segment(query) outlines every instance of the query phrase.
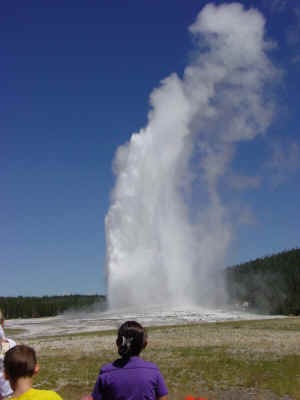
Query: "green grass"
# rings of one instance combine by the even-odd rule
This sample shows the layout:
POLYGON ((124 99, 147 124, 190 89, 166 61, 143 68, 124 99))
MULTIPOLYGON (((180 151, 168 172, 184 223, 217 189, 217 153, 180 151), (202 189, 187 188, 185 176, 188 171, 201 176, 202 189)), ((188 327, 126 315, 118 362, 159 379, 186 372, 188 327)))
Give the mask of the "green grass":
POLYGON ((35 381, 36 387, 41 387, 45 389, 53 389, 58 391, 64 399, 80 399, 80 397, 91 392, 99 372, 100 366, 111 361, 113 356, 112 352, 102 352, 100 356, 98 354, 86 356, 77 354, 72 356, 66 356, 66 353, 59 356, 40 357, 39 361, 41 366, 40 372, 35 381))
POLYGON ((300 317, 290 317, 288 318, 279 318, 264 320, 240 321, 218 322, 214 323, 217 327, 219 324, 223 328, 242 329, 240 328, 255 329, 274 331, 296 331, 300 332, 300 317))
POLYGON ((11 337, 19 334, 25 333, 27 331, 24 329, 15 329, 5 328, 5 332, 7 337, 11 337))
POLYGON ((295 355, 287 356, 274 360, 272 354, 264 354, 264 359, 257 360, 244 355, 243 358, 235 356, 224 347, 193 348, 187 347, 173 350, 172 364, 161 366, 162 372, 164 372, 171 388, 174 381, 178 383, 182 390, 186 391, 190 390, 195 393, 202 389, 213 391, 216 390, 226 390, 239 387, 244 388, 254 388, 262 390, 268 390, 280 396, 287 394, 295 396, 300 392, 300 355, 295 355), (180 361, 180 366, 176 363, 180 361), (198 386, 201 381, 201 387, 198 386))
MULTIPOLYGON (((148 329, 149 335, 149 347, 143 354, 143 358, 157 363, 166 380, 170 392, 169 399, 182 399, 189 394, 199 397, 205 395, 210 399, 232 399, 227 393, 234 391, 246 393, 253 390, 262 397, 255 396, 261 399, 268 399, 268 392, 279 397, 287 395, 294 399, 300 399, 300 318, 288 318, 284 319, 216 323, 171 327, 157 327, 148 329), (296 347, 293 352, 286 353, 278 346, 270 349, 270 342, 263 350, 265 335, 282 335, 286 341, 292 340, 296 347), (203 345, 203 339, 215 333, 223 335, 227 338, 233 336, 237 333, 240 342, 236 345, 226 343, 212 346, 203 345), (248 347, 246 338, 252 335, 260 335, 260 350, 254 346, 248 347), (202 344, 197 344, 198 337, 202 339, 202 344), (193 345, 189 343, 189 338, 193 338, 193 345), (154 339, 151 347, 151 335, 154 339)), ((111 350, 104 350, 86 354, 79 348, 71 350, 67 348, 50 352, 42 351, 39 358, 41 366, 41 370, 35 381, 36 387, 57 390, 65 400, 75 400, 91 391, 96 380, 101 365, 116 359, 116 353, 112 346, 111 350)), ((63 337, 69 339, 87 338, 102 338, 111 334, 113 343, 116 330, 103 332, 68 335, 63 337)), ((51 344, 53 337, 39 340, 51 344)))

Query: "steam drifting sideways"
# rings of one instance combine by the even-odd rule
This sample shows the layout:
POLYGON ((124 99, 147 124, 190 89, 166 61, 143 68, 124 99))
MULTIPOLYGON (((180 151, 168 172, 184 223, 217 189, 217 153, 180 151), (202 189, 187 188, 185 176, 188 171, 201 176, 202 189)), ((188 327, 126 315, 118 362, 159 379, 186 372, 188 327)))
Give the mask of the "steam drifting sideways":
POLYGON ((234 3, 217 6, 210 4, 205 6, 189 29, 195 39, 196 47, 191 64, 186 67, 182 79, 175 73, 163 80, 159 88, 154 89, 150 96, 151 109, 146 127, 133 134, 129 142, 118 148, 114 162, 116 181, 106 221, 107 261, 109 302, 113 308, 127 305, 164 304, 202 304, 213 299, 217 292, 210 274, 222 265, 232 240, 234 229, 228 206, 221 198, 219 186, 225 183, 233 161, 236 145, 242 141, 248 141, 265 132, 271 122, 273 110, 272 104, 264 98, 265 87, 278 74, 266 54, 271 45, 264 38, 264 18, 256 9, 245 10, 241 4, 234 3))

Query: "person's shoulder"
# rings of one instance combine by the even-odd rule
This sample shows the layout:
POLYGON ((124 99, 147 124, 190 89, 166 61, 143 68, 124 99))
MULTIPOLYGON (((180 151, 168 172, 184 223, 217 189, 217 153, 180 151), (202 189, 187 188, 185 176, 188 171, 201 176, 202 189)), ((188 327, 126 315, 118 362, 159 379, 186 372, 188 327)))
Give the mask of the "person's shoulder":
POLYGON ((105 364, 101 367, 100 372, 100 374, 106 373, 111 371, 117 368, 114 365, 114 363, 108 363, 106 364, 105 364))
POLYGON ((16 346, 16 342, 12 339, 8 338, 6 338, 10 346, 10 348, 12 348, 16 346))
POLYGON ((55 391, 49 390, 44 390, 43 393, 44 391, 44 396, 46 396, 42 399, 53 400, 62 400, 61 396, 57 393, 55 391))
POLYGON ((62 399, 56 392, 49 390, 40 390, 32 388, 27 391, 18 397, 14 397, 10 400, 62 400, 62 399))
POLYGON ((112 372, 117 371, 135 368, 142 368, 160 371, 157 365, 156 364, 149 361, 146 361, 141 358, 137 356, 135 356, 128 359, 123 359, 121 358, 114 361, 114 362, 103 365, 100 370, 100 375, 112 372))
POLYGON ((141 367, 143 368, 159 370, 158 366, 154 363, 149 361, 147 361, 139 357, 133 357, 132 360, 132 364, 136 365, 137 367, 141 367))
POLYGON ((43 390, 33 389, 32 396, 30 399, 39 400, 62 400, 62 398, 55 391, 49 390, 43 390))

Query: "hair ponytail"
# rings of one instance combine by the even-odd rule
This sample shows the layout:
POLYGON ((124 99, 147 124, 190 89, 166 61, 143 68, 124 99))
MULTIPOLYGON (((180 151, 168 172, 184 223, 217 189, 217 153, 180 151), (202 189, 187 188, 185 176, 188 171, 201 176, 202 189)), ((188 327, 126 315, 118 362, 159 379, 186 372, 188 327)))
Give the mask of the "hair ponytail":
POLYGON ((131 356, 135 356, 139 355, 141 351, 145 348, 147 341, 147 335, 144 328, 136 321, 127 321, 121 325, 118 331, 117 343, 119 355, 123 358, 130 358, 131 356))

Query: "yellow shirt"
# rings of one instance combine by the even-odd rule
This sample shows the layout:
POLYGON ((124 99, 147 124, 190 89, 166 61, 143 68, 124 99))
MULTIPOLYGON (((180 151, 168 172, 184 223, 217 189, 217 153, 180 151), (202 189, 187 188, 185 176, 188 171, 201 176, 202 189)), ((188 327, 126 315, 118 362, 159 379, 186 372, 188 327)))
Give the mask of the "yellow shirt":
POLYGON ((25 392, 21 395, 17 397, 12 397, 11 400, 62 400, 62 399, 56 392, 48 390, 38 390, 32 388, 25 392))

